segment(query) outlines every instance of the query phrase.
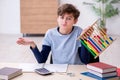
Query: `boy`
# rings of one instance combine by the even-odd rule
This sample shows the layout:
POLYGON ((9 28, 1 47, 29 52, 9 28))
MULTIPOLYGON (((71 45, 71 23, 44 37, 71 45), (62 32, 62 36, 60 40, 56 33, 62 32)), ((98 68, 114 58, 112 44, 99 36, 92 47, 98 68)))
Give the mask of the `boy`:
POLYGON ((50 52, 51 50, 52 56, 52 60, 55 65, 55 63, 58 64, 87 64, 87 63, 99 61, 99 58, 95 59, 93 57, 81 44, 79 40, 77 40, 78 36, 81 34, 82 30, 80 27, 74 26, 73 26, 78 20, 78 18, 80 14, 79 10, 75 8, 72 4, 64 4, 59 7, 57 12, 58 18, 57 17, 58 27, 51 29, 48 30, 45 35, 42 45, 42 49, 43 50, 39 51, 34 41, 28 40, 23 38, 19 38, 17 42, 18 44, 23 45, 30 45, 30 48, 33 52, 39 64, 40 63, 45 63, 47 59, 50 52))

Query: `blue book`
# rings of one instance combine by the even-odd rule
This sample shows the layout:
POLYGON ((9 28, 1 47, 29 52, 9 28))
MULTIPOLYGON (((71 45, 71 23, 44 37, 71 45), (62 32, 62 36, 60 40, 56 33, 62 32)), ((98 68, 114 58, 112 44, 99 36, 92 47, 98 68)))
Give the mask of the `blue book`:
POLYGON ((89 72, 84 72, 80 74, 87 76, 94 78, 98 80, 107 80, 107 79, 116 77, 118 76, 114 76, 103 78, 102 78, 96 75, 89 72))

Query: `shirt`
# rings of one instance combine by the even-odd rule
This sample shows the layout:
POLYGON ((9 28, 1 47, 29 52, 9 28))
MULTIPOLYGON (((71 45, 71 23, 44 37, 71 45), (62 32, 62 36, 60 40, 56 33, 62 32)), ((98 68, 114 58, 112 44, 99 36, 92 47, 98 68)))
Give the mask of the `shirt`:
POLYGON ((66 35, 63 35, 59 33, 58 28, 55 28, 48 30, 43 40, 42 47, 41 51, 39 51, 39 50, 36 45, 35 48, 30 47, 30 48, 33 52, 36 59, 38 63, 45 63, 47 59, 50 52, 51 50, 52 54, 52 58, 51 58, 53 63, 62 64, 84 64, 82 63, 87 64, 93 62, 99 62, 99 57, 95 59, 94 58, 88 50, 81 44, 80 43, 79 39, 78 41, 77 38, 80 34, 82 29, 78 27, 74 27, 72 32, 70 34, 66 35), (74 30, 75 33, 73 33, 74 30), (76 43, 73 43, 74 42, 76 43))
POLYGON ((66 63, 69 64, 83 64, 80 60, 78 52, 78 48, 81 47, 81 44, 79 40, 77 40, 78 36, 80 36, 80 35, 82 31, 82 29, 80 27, 74 26, 72 32, 70 34, 64 35, 60 33, 59 34, 58 27, 51 29, 50 29, 47 31, 43 41, 43 45, 51 46, 51 52, 53 60, 53 63, 66 64, 66 63))

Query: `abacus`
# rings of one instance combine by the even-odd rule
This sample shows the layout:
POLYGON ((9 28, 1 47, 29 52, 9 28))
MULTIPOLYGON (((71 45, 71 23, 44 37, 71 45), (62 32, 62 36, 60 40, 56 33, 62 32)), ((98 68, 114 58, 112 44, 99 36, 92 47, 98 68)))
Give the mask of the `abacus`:
POLYGON ((86 49, 87 47, 87 50, 95 57, 93 58, 97 58, 109 45, 110 47, 110 44, 114 41, 112 37, 108 36, 106 32, 104 31, 106 30, 102 30, 104 29, 100 27, 100 20, 96 20, 98 21, 95 21, 92 25, 87 28, 89 29, 84 30, 84 31, 78 38, 83 46, 85 46, 86 49))

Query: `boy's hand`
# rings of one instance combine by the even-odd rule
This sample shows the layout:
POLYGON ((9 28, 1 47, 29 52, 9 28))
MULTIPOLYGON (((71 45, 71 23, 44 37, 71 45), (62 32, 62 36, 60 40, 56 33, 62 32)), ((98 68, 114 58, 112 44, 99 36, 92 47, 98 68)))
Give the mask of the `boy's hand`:
POLYGON ((89 26, 91 27, 88 27, 82 31, 81 35, 77 38, 80 39, 86 40, 90 35, 91 37, 91 33, 92 34, 94 30, 93 27, 89 26))
POLYGON ((16 42, 17 44, 22 45, 29 45, 33 48, 36 46, 34 42, 34 41, 24 38, 19 38, 16 42))

